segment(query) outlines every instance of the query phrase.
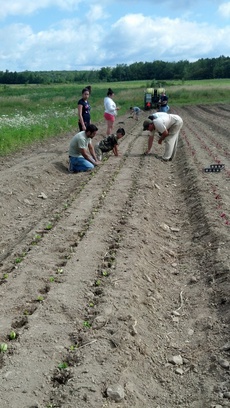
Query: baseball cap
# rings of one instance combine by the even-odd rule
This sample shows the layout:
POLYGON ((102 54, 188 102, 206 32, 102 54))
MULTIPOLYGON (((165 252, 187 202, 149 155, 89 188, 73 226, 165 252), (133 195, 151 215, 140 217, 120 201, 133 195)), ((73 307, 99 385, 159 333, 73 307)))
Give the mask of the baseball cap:
POLYGON ((153 121, 149 119, 148 119, 144 121, 143 124, 143 128, 144 132, 146 130, 148 130, 149 125, 153 123, 153 121))

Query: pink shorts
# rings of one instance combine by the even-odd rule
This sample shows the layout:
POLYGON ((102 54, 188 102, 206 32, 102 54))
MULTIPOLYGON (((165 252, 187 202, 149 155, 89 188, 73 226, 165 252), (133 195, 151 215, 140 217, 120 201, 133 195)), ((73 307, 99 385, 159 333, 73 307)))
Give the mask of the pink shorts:
POLYGON ((115 120, 115 116, 105 112, 104 114, 104 118, 109 121, 114 122, 115 120))

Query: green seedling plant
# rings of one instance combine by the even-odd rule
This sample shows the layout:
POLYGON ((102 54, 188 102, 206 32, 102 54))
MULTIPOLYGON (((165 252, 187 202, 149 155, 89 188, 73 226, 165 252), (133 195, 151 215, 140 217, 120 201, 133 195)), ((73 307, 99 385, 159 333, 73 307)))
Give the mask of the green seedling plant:
POLYGON ((100 286, 101 284, 101 280, 98 279, 95 283, 96 286, 100 286))
POLYGON ((71 254, 67 254, 69 255, 65 255, 65 259, 69 260, 70 258, 71 260, 71 254))
POLYGON ((84 327, 89 328, 91 327, 90 323, 88 321, 84 321, 83 324, 84 327))
POLYGON ((3 279, 7 280, 8 278, 8 274, 4 274, 3 277, 3 279))
POLYGON ((0 352, 2 353, 6 352, 8 347, 6 343, 1 343, 0 346, 0 352))
POLYGON ((49 279, 50 282, 54 282, 55 281, 55 277, 51 276, 49 279))
POLYGON ((63 272, 63 268, 58 268, 57 270, 57 274, 62 274, 63 272))
POLYGON ((103 270, 102 273, 102 275, 106 277, 107 276, 109 275, 109 272, 105 270, 103 270))
POLYGON ((12 340, 16 339, 17 335, 15 331, 12 330, 9 335, 9 339, 12 340))
POLYGON ((63 362, 59 364, 58 367, 60 369, 64 369, 68 368, 68 363, 67 362, 63 362))
POLYGON ((41 302, 44 301, 44 297, 40 295, 37 297, 37 301, 41 302))
POLYGON ((37 241, 38 241, 43 237, 39 234, 35 235, 35 238, 33 238, 37 241))
POLYGON ((22 262, 23 258, 27 255, 26 254, 24 251, 20 256, 15 259, 15 263, 17 264, 22 262))
POLYGON ((53 227, 52 223, 48 223, 45 227, 44 229, 47 230, 51 230, 53 227))
POLYGON ((89 305, 89 307, 93 308, 94 307, 94 303, 92 302, 90 302, 89 305))
POLYGON ((32 242, 32 245, 35 245, 41 240, 42 236, 38 234, 36 235, 35 236, 32 242))

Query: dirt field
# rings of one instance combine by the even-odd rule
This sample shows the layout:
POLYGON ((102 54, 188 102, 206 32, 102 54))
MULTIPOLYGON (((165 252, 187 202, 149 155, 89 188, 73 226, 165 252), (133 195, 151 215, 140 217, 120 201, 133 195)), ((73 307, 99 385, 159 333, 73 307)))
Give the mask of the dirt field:
MULTIPOLYGON (((148 132, 142 132, 142 123, 149 113, 143 114, 139 122, 127 117, 117 117, 116 127, 123 126, 127 132, 120 144, 121 157, 110 156, 92 173, 69 174, 66 169, 70 135, 38 145, 11 157, 0 159, 1 181, 0 215, 1 219, 0 254, 1 269, 0 278, 1 305, 0 326, 0 343, 7 343, 8 350, 0 353, 0 408, 7 408, 100 408, 105 407, 128 408, 213 408, 230 407, 230 377, 229 300, 230 196, 229 105, 201 106, 173 109, 184 121, 176 159, 172 162, 165 163, 158 159, 164 148, 154 141, 152 154, 144 156, 148 132), (225 168, 218 172, 202 171, 213 164, 224 164, 225 168), (16 332, 16 339, 9 340, 10 331, 16 332)), ((105 124, 101 121, 96 142, 105 134, 105 124)))

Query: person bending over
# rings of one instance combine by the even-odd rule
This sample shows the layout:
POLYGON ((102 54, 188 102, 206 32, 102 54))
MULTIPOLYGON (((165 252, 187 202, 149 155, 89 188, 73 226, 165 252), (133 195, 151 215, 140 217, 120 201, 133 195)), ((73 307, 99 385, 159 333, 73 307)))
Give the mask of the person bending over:
POLYGON ((149 130, 148 148, 144 154, 149 154, 151 150, 154 138, 155 132, 159 137, 158 144, 162 144, 164 140, 165 146, 165 150, 161 160, 166 161, 170 161, 174 158, 176 153, 179 135, 181 129, 183 125, 183 120, 179 115, 163 113, 164 112, 157 112, 156 114, 150 115, 148 119, 143 122, 143 131, 149 130))
POLYGON ((141 111, 142 110, 138 107, 136 106, 134 107, 130 107, 130 111, 132 115, 133 119, 137 120, 139 119, 139 115, 141 111))

